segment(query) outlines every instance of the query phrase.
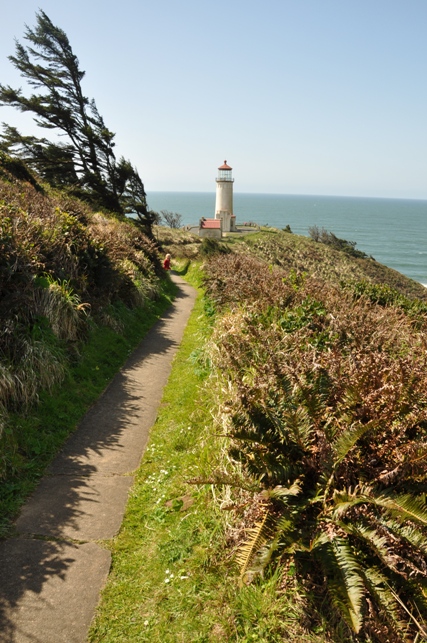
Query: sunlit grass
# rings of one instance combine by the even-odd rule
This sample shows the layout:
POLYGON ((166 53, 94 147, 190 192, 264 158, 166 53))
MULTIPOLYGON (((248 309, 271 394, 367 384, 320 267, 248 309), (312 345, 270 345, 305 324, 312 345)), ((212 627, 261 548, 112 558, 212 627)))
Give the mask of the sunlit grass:
MULTIPOLYGON (((104 545, 112 549, 113 559, 111 572, 89 635, 91 643, 126 643, 136 641, 155 643, 225 642, 262 643, 287 640, 296 643, 325 642, 323 633, 309 633, 298 623, 303 620, 304 604, 296 591, 284 594, 280 586, 280 574, 274 574, 263 583, 257 583, 249 587, 239 585, 239 572, 234 559, 235 549, 229 538, 230 513, 220 508, 223 488, 191 484, 192 477, 203 476, 221 464, 224 456, 224 438, 213 431, 214 398, 210 389, 209 366, 203 359, 203 346, 210 334, 210 317, 206 315, 206 301, 200 296, 194 308, 167 384, 158 417, 151 431, 149 443, 131 492, 122 528, 116 539, 104 545)), ((194 285, 201 281, 197 265, 176 262, 175 269, 185 273, 194 285)))
POLYGON ((221 556, 224 537, 224 518, 212 498, 210 486, 197 487, 188 483, 188 479, 198 474, 204 462, 215 459, 215 439, 209 437, 210 416, 209 409, 209 394, 204 387, 206 369, 200 367, 193 352, 204 338, 206 327, 200 324, 203 313, 203 302, 199 297, 178 354, 174 361, 172 374, 165 391, 159 415, 150 435, 150 441, 132 490, 121 532, 113 544, 113 567, 90 637, 90 641, 179 641, 204 640, 214 626, 219 631, 224 630, 230 613, 227 578, 234 568, 221 556))

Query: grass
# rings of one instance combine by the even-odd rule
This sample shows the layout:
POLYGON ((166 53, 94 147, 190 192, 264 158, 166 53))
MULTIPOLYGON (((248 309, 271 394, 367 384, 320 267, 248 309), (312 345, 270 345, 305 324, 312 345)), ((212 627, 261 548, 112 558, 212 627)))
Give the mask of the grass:
POLYGON ((260 232, 244 236, 241 245, 240 252, 244 252, 245 246, 248 254, 253 254, 274 265, 280 266, 288 272, 308 273, 313 277, 336 283, 360 281, 368 280, 373 283, 380 284, 387 284, 402 294, 412 298, 416 297, 426 302, 427 297, 427 291, 422 285, 370 258, 357 258, 319 242, 315 242, 310 238, 273 229, 268 232, 264 229, 260 232))
POLYGON ((228 607, 226 562, 221 560, 220 544, 224 538, 224 520, 216 504, 212 502, 212 492, 209 486, 197 487, 188 483, 187 479, 198 474, 218 451, 208 433, 211 420, 209 412, 209 393, 203 387, 208 371, 207 367, 198 357, 198 348, 209 328, 200 323, 203 313, 203 300, 199 296, 190 319, 167 386, 157 420, 151 431, 149 444, 137 474, 120 534, 111 544, 113 555, 112 570, 89 639, 93 641, 203 641, 212 628, 212 611, 217 613, 216 629, 222 630, 228 607))
MULTIPOLYGON (((241 587, 232 544, 229 539, 231 516, 219 507, 222 493, 230 490, 192 484, 191 478, 206 475, 224 456, 224 438, 213 433, 212 413, 214 402, 209 383, 209 365, 204 362, 201 347, 211 333, 212 314, 203 297, 199 294, 174 363, 156 422, 152 428, 148 446, 137 472, 120 533, 115 539, 103 544, 112 550, 112 568, 89 634, 90 643, 126 643, 136 641, 155 643, 203 643, 227 641, 264 643, 287 640, 293 642, 324 642, 323 634, 309 633, 299 625, 305 606, 295 591, 286 596, 280 587, 281 575, 274 573, 263 582, 241 587)), ((178 269, 195 285, 200 284, 200 271, 183 261, 178 269)))
POLYGON ((163 283, 162 295, 157 299, 149 302, 144 308, 131 310, 123 306, 115 310, 115 314, 122 328, 122 332, 116 332, 109 327, 92 324, 87 341, 80 348, 80 355, 67 372, 65 380, 49 392, 45 391, 40 396, 39 404, 32 407, 28 412, 12 415, 6 430, 12 433, 10 458, 12 474, 0 485, 0 537, 5 537, 11 533, 11 521, 28 495, 40 479, 46 467, 51 461, 65 440, 76 427, 83 415, 99 396, 149 329, 170 304, 176 292, 176 287, 168 280, 163 283))

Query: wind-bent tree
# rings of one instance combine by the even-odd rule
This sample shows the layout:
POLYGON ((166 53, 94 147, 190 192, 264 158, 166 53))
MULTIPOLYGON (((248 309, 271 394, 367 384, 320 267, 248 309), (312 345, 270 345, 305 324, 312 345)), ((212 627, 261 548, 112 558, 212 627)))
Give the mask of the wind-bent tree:
POLYGON ((53 142, 44 138, 23 135, 15 128, 5 125, 0 141, 0 148, 22 159, 44 179, 54 186, 70 186, 75 193, 97 205, 122 214, 135 212, 140 222, 149 226, 152 222, 147 209, 144 185, 136 169, 123 157, 117 162, 114 152, 114 134, 106 126, 94 102, 83 95, 81 82, 85 74, 80 68, 78 59, 73 52, 67 36, 64 31, 53 24, 44 11, 36 13, 37 23, 34 29, 26 28, 24 38, 29 42, 27 47, 16 41, 16 54, 8 58, 27 81, 37 91, 28 97, 18 90, 0 84, 0 105, 13 106, 23 112, 32 112, 37 125, 66 137, 66 142, 53 142))
POLYGON ((176 229, 182 227, 182 215, 178 213, 165 210, 161 210, 160 214, 163 221, 167 225, 171 228, 175 228, 176 229))

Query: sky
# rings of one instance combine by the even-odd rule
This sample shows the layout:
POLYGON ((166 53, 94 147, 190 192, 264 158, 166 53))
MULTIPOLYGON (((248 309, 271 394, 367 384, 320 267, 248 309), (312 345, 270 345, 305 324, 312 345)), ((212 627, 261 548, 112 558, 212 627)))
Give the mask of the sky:
MULTIPOLYGON (((107 127, 115 133, 116 154, 130 160, 137 168, 147 191, 172 191, 214 192, 218 167, 226 160, 233 170, 235 192, 324 195, 427 199, 427 0, 111 0, 17 0, 0 0, 0 84, 29 89, 7 57, 15 52, 15 39, 24 43, 25 25, 35 27, 37 10, 44 10, 54 24, 64 30, 86 74, 82 82, 83 94, 94 99, 107 127)), ((0 107, 0 121, 16 126, 24 134, 38 133, 30 116, 9 107, 0 107)))

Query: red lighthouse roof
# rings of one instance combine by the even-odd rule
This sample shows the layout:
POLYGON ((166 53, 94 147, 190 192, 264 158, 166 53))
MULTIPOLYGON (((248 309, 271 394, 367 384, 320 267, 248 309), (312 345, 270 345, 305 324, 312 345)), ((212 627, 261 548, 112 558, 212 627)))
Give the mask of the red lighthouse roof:
POLYGON ((227 162, 228 161, 224 160, 224 164, 217 169, 222 170, 232 170, 232 169, 228 164, 227 166, 227 162))

